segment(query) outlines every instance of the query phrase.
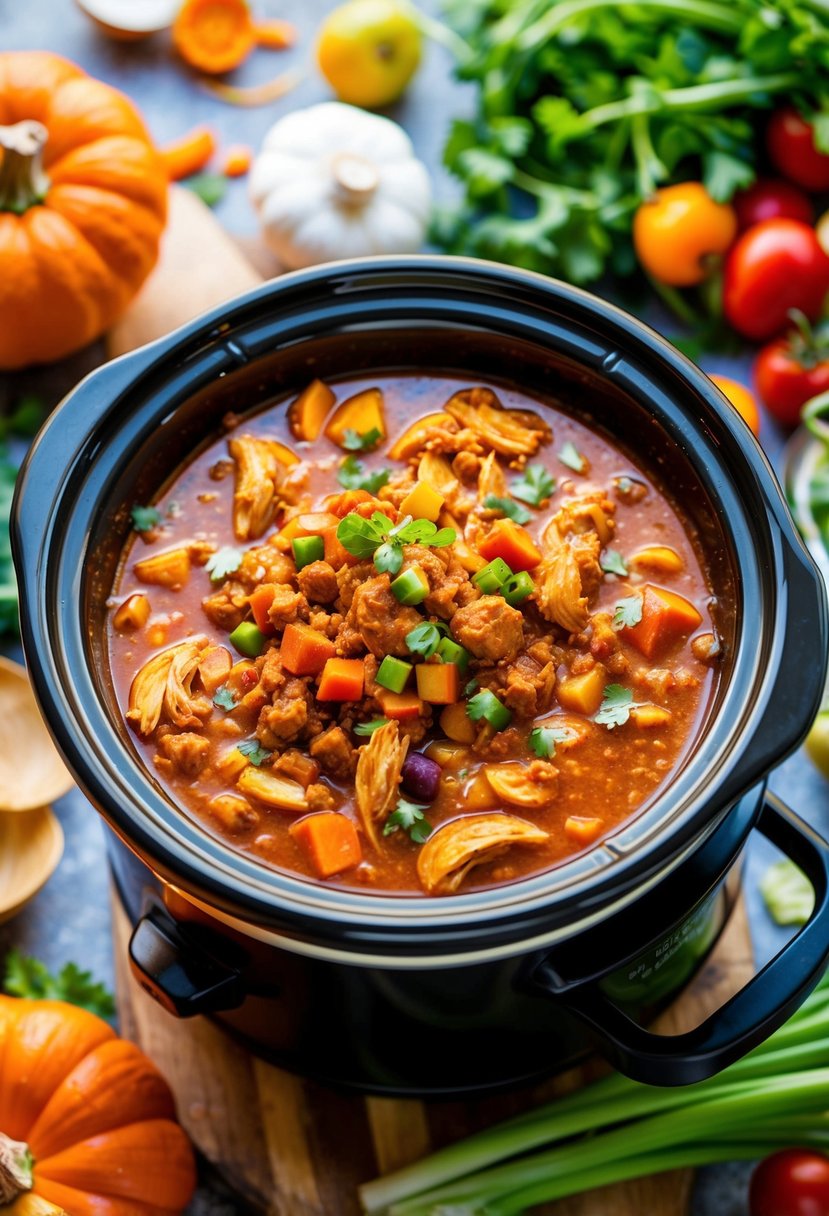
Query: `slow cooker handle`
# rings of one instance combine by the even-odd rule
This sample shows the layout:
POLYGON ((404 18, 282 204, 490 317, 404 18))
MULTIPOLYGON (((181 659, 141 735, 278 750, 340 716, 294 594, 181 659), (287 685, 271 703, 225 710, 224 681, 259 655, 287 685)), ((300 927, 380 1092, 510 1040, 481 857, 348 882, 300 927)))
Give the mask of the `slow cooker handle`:
POLYGON ((829 845, 775 796, 767 792, 757 828, 804 871, 815 890, 815 907, 807 924, 743 989, 699 1026, 681 1035, 657 1035, 636 1024, 600 990, 596 981, 564 989, 551 961, 544 962, 533 977, 546 993, 562 1003, 597 1037, 599 1048, 615 1067, 636 1081, 655 1086, 684 1085, 706 1080, 755 1048, 788 1019, 820 980, 829 961, 829 845))

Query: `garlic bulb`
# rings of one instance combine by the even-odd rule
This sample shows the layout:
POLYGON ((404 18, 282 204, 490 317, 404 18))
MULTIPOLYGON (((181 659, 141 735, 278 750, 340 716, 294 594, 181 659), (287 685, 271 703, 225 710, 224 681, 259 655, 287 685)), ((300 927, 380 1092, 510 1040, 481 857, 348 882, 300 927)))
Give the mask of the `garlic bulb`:
POLYGON ((270 129, 250 175, 250 194, 260 220, 266 242, 286 268, 295 269, 327 261, 372 254, 417 252, 424 240, 431 204, 431 183, 424 165, 415 158, 410 138, 393 121, 334 101, 286 115, 270 129))

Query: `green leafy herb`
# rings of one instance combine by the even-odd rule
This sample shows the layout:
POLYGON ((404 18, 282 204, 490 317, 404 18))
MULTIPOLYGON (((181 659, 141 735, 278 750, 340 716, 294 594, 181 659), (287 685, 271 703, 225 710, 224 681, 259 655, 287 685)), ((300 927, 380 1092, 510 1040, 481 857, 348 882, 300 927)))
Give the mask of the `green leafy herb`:
POLYGON ((261 766, 263 762, 271 758, 273 754, 272 751, 263 748, 257 739, 248 739, 237 745, 237 750, 244 756, 249 759, 252 764, 257 767, 261 766))
POLYGON ((224 197, 228 188, 228 180, 224 175, 213 173, 200 173, 192 176, 183 181, 183 185, 195 194, 209 207, 215 207, 224 197))
POLYGON ((386 572, 393 576, 400 572, 403 562, 403 555, 402 546, 387 541, 374 552, 374 566, 379 573, 386 572))
POLYGON ((243 555, 240 549, 229 546, 223 546, 208 559, 205 568, 209 574, 212 582, 217 583, 223 582, 229 575, 237 570, 241 564, 243 555))
POLYGON ((628 575, 628 568, 622 554, 615 550, 609 549, 604 552, 600 561, 601 568, 604 572, 624 576, 628 575))
POLYGON ((770 915, 778 925, 804 925, 810 918, 814 909, 815 896, 813 887, 798 866, 792 861, 787 859, 772 865, 765 872, 760 882, 760 891, 770 915))
POLYGON ((16 577, 12 559, 9 527, 12 503, 18 468, 7 460, 5 449, 0 444, 0 633, 18 633, 18 597, 16 577))
POLYGON ((480 687, 477 679, 474 677, 468 681, 464 687, 463 694, 466 697, 470 697, 480 687))
POLYGON ((159 525, 162 520, 162 514, 156 507, 145 507, 136 505, 131 508, 131 515, 134 529, 139 532, 146 532, 150 531, 159 525))
POLYGON ((337 527, 337 538, 346 550, 358 558, 373 557, 375 567, 380 573, 398 574, 403 564, 402 545, 409 543, 417 543, 431 547, 441 547, 453 543, 457 534, 453 528, 438 529, 433 522, 426 520, 415 520, 409 515, 396 525, 386 516, 376 511, 368 520, 354 512, 345 516, 337 527))
POLYGON ((344 517, 338 526, 336 536, 345 549, 354 556, 363 559, 371 557, 384 542, 387 535, 393 525, 391 519, 376 512, 368 520, 355 512, 351 512, 344 517))
POLYGON ((497 511, 520 525, 528 523, 532 517, 530 512, 525 508, 511 499, 500 497, 491 494, 484 497, 483 506, 488 509, 497 511))
POLYGON ((627 722, 631 709, 635 707, 632 691, 619 684, 611 684, 605 687, 603 700, 599 710, 594 717, 595 723, 606 726, 610 730, 627 722))
POLYGON ((236 702, 230 690, 226 685, 221 685, 215 692, 212 701, 215 706, 226 711, 233 710, 236 706, 236 702))
POLYGON ((430 658, 436 651, 443 637, 447 635, 448 631, 446 625, 428 622, 414 628, 406 635, 405 642, 410 653, 419 655, 425 659, 430 658))
POLYGON ((383 837, 388 836, 400 829, 407 832, 413 843, 422 844, 426 841, 432 832, 432 828, 426 819, 425 809, 401 798, 395 809, 388 817, 383 829, 383 837))
POLYGON ((586 458, 579 452, 571 441, 566 441, 558 454, 558 458, 561 462, 574 471, 579 474, 584 473, 587 466, 586 458))
POLYGON ((526 466, 521 477, 512 480, 510 487, 512 495, 533 506, 537 507, 554 493, 556 486, 555 480, 541 464, 532 464, 526 466))
POLYGON ((378 427, 373 427, 369 431, 361 432, 351 428, 346 428, 343 433, 342 446, 349 451, 366 451, 374 447, 384 437, 382 432, 378 427))
POLYGON ((104 1018, 111 1018, 116 1013, 113 997, 103 984, 94 981, 90 972, 81 970, 75 963, 70 962, 64 965, 56 975, 52 975, 41 961, 24 955, 15 949, 6 956, 5 965, 4 990, 11 995, 34 1000, 60 1000, 77 1006, 104 1018))
POLYGON ((617 630, 627 627, 633 627, 640 623, 642 618, 643 602, 641 595, 632 595, 616 602, 612 622, 613 628, 617 630))
POLYGON ((539 758, 545 759, 553 757, 555 753, 556 744, 570 738, 571 732, 563 728, 555 727, 536 727, 531 732, 529 742, 532 749, 539 758))
POLYGON ((352 455, 344 459, 337 472, 337 482, 346 489, 362 489, 373 495, 389 481, 390 473, 388 469, 380 469, 373 472, 368 472, 361 461, 352 455))
POLYGON ((377 730, 389 722, 388 718, 380 718, 361 723, 356 724, 353 729, 355 734, 359 736, 368 737, 372 735, 377 730))

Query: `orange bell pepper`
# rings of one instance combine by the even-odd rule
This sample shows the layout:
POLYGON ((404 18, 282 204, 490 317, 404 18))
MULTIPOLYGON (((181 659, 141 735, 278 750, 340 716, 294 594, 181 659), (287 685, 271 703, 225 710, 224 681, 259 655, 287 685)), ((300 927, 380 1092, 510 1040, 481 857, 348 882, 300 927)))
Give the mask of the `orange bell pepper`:
POLYGON ((664 653, 681 638, 685 637, 695 630, 702 622, 701 614, 691 602, 681 595, 661 587, 647 584, 642 588, 642 618, 635 626, 628 626, 620 631, 621 635, 639 650, 646 658, 651 659, 664 653))
POLYGON ((289 826, 289 833, 306 855, 320 878, 328 878, 358 864, 363 859, 356 827, 346 816, 337 812, 318 812, 296 821, 289 826))
POLYGON ((458 667, 455 663, 421 664, 416 667, 417 692, 421 699, 431 704, 448 705, 458 701, 460 693, 458 667))
POLYGON ((499 558, 506 562, 514 573, 531 570, 540 563, 542 556, 526 529, 507 518, 497 520, 488 534, 477 545, 479 553, 488 561, 499 558))
POLYGON ((317 700, 358 701, 363 697, 364 669, 363 659, 354 659, 329 658, 324 666, 317 694, 317 700))
POLYGON ((385 717, 396 720, 403 720, 420 716, 423 709, 423 702, 419 696, 413 692, 398 694, 381 688, 376 694, 376 698, 380 704, 385 717))
POLYGON ((318 631, 304 624, 291 623, 285 626, 280 648, 280 656, 283 667, 294 676, 317 675, 335 654, 334 642, 318 631))

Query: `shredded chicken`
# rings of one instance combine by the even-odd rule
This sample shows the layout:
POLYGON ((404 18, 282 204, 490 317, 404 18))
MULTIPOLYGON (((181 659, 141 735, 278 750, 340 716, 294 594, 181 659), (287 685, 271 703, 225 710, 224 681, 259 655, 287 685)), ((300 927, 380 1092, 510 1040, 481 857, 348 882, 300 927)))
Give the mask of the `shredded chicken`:
POLYGON ((483 462, 479 473, 477 486, 479 503, 483 504, 487 496, 492 495, 499 497, 505 497, 507 493, 506 478, 502 467, 497 461, 494 450, 486 458, 483 462))
POLYGON ((487 388, 471 388, 454 394, 446 404, 445 410, 464 427, 469 429, 488 449, 510 457, 535 454, 540 446, 552 438, 550 428, 538 415, 530 411, 504 409, 496 395, 487 388))
POLYGON ((514 845, 539 846, 548 839, 548 833, 519 817, 504 813, 495 812, 465 816, 453 820, 436 830, 427 840, 420 852, 417 864, 418 877, 428 894, 447 895, 456 892, 469 871, 474 867, 491 861, 514 845))
POLYGON ((275 443, 249 435, 243 435, 229 440, 228 447, 235 464, 236 475, 233 506, 234 531, 238 540, 243 541, 257 538, 262 535, 273 519, 277 508, 276 493, 284 478, 285 468, 278 455, 279 449, 275 443))
POLYGON ((572 633, 580 632, 587 626, 589 618, 588 603, 602 581, 603 574, 600 563, 601 548, 613 537, 615 506, 599 491, 571 500, 561 508, 546 527, 542 539, 544 559, 535 572, 538 605, 543 617, 572 633))
POLYGON ((203 653, 211 644, 206 637, 200 636, 175 645, 157 654, 141 667, 131 684, 127 719, 134 724, 142 736, 150 736, 162 719, 181 728, 198 728, 213 710, 210 701, 204 696, 194 696, 191 686, 203 653))
POLYGON ((385 821, 397 799, 401 771, 409 743, 408 736, 401 739, 397 721, 390 721, 382 727, 374 731, 368 743, 360 748, 355 777, 355 785, 357 808, 365 831, 374 847, 378 848, 377 827, 385 821))
POLYGON ((528 766, 512 763, 487 766, 484 770, 487 780, 497 795, 507 803, 530 809, 542 809, 555 800, 558 790, 558 769, 546 761, 535 760, 528 766))

